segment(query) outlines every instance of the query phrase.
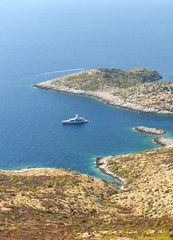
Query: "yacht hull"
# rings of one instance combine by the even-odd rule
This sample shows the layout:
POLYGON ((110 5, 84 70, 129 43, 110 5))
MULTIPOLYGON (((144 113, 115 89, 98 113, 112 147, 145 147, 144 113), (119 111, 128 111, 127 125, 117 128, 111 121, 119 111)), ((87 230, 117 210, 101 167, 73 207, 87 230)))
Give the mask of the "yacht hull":
POLYGON ((62 121, 62 124, 81 124, 88 123, 90 121, 82 122, 70 122, 62 121))

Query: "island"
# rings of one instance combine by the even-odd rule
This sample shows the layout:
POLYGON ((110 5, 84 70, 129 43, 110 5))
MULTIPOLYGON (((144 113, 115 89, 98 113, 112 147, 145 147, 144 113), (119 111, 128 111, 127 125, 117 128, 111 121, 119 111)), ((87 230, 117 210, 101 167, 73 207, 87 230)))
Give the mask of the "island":
POLYGON ((173 114, 173 81, 157 81, 162 79, 162 78, 157 71, 143 68, 135 68, 124 71, 119 69, 111 68, 113 69, 103 68, 97 68, 64 76, 48 81, 39 83, 34 85, 33 87, 68 93, 77 94, 93 97, 101 101, 114 106, 126 109, 140 112, 162 114, 173 114))
POLYGON ((162 135, 166 133, 167 132, 161 129, 155 128, 151 128, 142 126, 138 126, 133 128, 132 129, 132 130, 137 132, 146 134, 157 135, 162 135))

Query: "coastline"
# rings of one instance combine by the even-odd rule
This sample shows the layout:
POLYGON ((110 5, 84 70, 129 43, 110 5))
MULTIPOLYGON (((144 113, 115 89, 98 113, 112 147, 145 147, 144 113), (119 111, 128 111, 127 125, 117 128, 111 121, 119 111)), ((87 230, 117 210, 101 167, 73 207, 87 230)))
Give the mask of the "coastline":
MULTIPOLYGON (((117 107, 126 109, 134 111, 149 113, 167 114, 169 113, 158 111, 149 109, 142 109, 141 111, 140 107, 142 108, 144 107, 138 106, 136 105, 137 108, 135 108, 124 106, 124 100, 117 96, 113 96, 113 93, 110 92, 110 93, 102 91, 98 91, 94 92, 90 91, 79 90, 62 86, 52 86, 51 81, 47 81, 47 82, 40 83, 33 86, 34 87, 44 89, 61 92, 75 94, 86 96, 98 99, 98 100, 110 105, 117 107), (116 105, 115 103, 116 99, 117 101, 116 105)), ((107 160, 112 156, 108 156, 104 157, 97 157, 95 161, 96 168, 99 169, 102 173, 107 175, 116 179, 121 183, 122 183, 122 188, 126 181, 126 180, 111 172, 109 170, 106 164, 107 160)), ((2 170, 4 169, 0 169, 0 172, 19 173, 37 170, 48 169, 52 169, 50 168, 39 168, 30 167, 26 168, 23 168, 14 170, 8 169, 2 170)), ((169 147, 173 146, 172 142, 170 146, 169 140, 169 138, 167 143, 166 140, 167 138, 154 138, 153 141, 155 143, 161 145, 161 147, 169 147)), ((169 114, 173 114, 171 111, 169 114)))
MULTIPOLYGON (((127 182, 126 179, 125 179, 110 171, 108 165, 107 167, 107 162, 110 158, 114 156, 115 155, 110 155, 108 156, 104 156, 96 157, 95 160, 95 167, 101 172, 119 181, 122 185, 117 187, 121 189, 121 190, 125 190, 124 186, 127 182)), ((33 167, 28 167, 26 168, 20 168, 15 170, 11 169, 0 169, 0 173, 13 173, 13 174, 17 173, 21 173, 32 172, 29 174, 40 173, 45 174, 47 170, 53 171, 57 168, 51 168, 33 167)), ((173 147, 173 139, 162 137, 156 137, 158 138, 154 138, 153 141, 154 143, 159 145, 161 146, 157 148, 166 148, 173 147)), ((119 156, 123 156, 122 157, 130 155, 134 153, 129 153, 127 154, 123 154, 119 156)))
MULTIPOLYGON (((90 91, 80 90, 72 88, 66 87, 64 85, 58 84, 53 84, 51 79, 50 81, 42 82, 33 86, 33 87, 43 89, 60 92, 66 93, 75 94, 91 97, 96 99, 107 104, 120 108, 133 111, 144 113, 160 114, 169 115, 173 115, 173 112, 169 112, 169 111, 151 108, 147 108, 137 104, 125 102, 121 97, 113 95, 113 91, 94 91, 96 92, 90 91)), ((111 156, 110 156, 98 157, 95 160, 95 167, 101 171, 102 173, 114 178, 118 180, 122 184, 121 188, 123 189, 123 185, 126 184, 126 180, 113 173, 108 169, 107 164, 106 165, 107 161, 111 156)), ((157 148, 160 148, 165 147, 169 147, 173 146, 173 142, 172 140, 170 144, 170 139, 164 138, 155 138, 154 137, 153 142, 162 146, 157 148)), ((125 154, 128 155, 130 154, 125 154)))
MULTIPOLYGON (((109 159, 115 155, 111 155, 107 156, 103 156, 97 157, 95 159, 95 167, 101 172, 119 181, 122 185, 118 187, 123 190, 124 190, 124 185, 125 185, 127 181, 123 178, 114 173, 112 173, 107 165, 107 163, 108 159, 109 159)), ((49 170, 53 171, 55 168, 51 168, 33 167, 29 167, 25 168, 20 168, 15 170, 11 169, 0 169, 0 173, 21 173, 30 172, 31 170, 32 174, 34 172, 40 171, 42 172, 49 170)), ((173 139, 164 137, 157 137, 153 139, 153 142, 161 146, 157 148, 166 148, 173 147, 173 139)), ((131 153, 127 154, 123 154, 120 156, 129 156, 131 153)))
POLYGON ((72 88, 66 87, 63 85, 59 84, 54 84, 53 85, 52 80, 44 82, 43 82, 33 85, 33 87, 43 89, 60 92, 74 94, 86 96, 94 98, 100 101, 110 105, 116 107, 128 110, 144 113, 158 114, 169 115, 173 115, 173 112, 165 110, 152 108, 144 107, 144 106, 128 102, 125 101, 122 97, 113 95, 113 90, 105 91, 97 91, 93 92, 93 91, 80 90, 72 88))
MULTIPOLYGON (((123 190, 124 189, 123 186, 124 185, 126 184, 126 179, 125 179, 121 177, 116 174, 112 173, 107 165, 107 161, 112 157, 114 156, 112 155, 108 156, 104 156, 96 157, 95 160, 95 167, 103 173, 116 179, 123 184, 122 185, 120 188, 123 190)), ((153 139, 153 141, 154 143, 160 145, 160 147, 157 147, 153 149, 168 148, 173 147, 173 139, 164 137, 157 137, 153 139)), ((128 156, 134 153, 130 153, 128 154, 123 154, 119 156, 128 156)))
POLYGON ((99 172, 103 172, 102 173, 114 178, 120 182, 121 184, 122 182, 122 186, 119 187, 122 189, 124 184, 126 184, 126 180, 115 174, 110 171, 107 165, 107 160, 111 158, 113 156, 109 155, 111 156, 97 157, 95 159, 95 167, 101 171, 99 172))
POLYGON ((166 148, 173 147, 173 139, 164 137, 156 137, 158 138, 154 138, 153 141, 154 143, 160 145, 161 147, 159 148, 165 147, 166 148))

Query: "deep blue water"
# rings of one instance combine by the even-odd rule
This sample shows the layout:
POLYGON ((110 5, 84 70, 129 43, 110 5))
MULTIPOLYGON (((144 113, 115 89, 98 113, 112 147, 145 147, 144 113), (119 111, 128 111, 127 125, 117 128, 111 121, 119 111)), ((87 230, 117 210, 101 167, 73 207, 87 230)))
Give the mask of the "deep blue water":
POLYGON ((66 74, 63 70, 84 68, 88 69, 98 67, 113 67, 123 69, 135 67, 144 67, 158 70, 160 74, 164 76, 166 80, 173 80, 173 30, 172 26, 173 18, 172 10, 173 4, 170 0, 162 1, 129 1, 111 0, 105 1, 97 0, 93 1, 89 0, 80 1, 34 0, 18 1, 7 0, 0 2, 0 107, 0 168, 7 169, 15 169, 21 167, 54 167, 71 168, 78 171, 107 179, 111 179, 94 168, 94 156, 117 154, 139 151, 156 147, 152 142, 152 136, 144 135, 130 131, 133 126, 140 125, 162 128, 169 132, 165 136, 173 137, 173 117, 139 113, 118 109, 87 97, 59 93, 31 88, 33 84, 66 74), (62 126, 61 120, 73 117, 76 113, 90 120, 91 123, 78 126, 62 126), (48 72, 61 71, 56 73, 48 72))

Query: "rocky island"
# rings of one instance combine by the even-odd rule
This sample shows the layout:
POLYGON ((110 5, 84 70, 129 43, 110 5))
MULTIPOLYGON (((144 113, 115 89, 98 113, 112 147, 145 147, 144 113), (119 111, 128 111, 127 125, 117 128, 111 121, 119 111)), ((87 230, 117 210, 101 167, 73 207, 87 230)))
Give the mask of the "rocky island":
POLYGON ((123 71, 119 69, 95 68, 97 69, 93 69, 84 71, 64 76, 48 81, 36 84, 34 87, 56 91, 83 95, 93 97, 108 104, 118 107, 135 111, 150 113, 167 114, 173 114, 173 94, 172 96, 173 88, 173 81, 156 82, 162 78, 157 71, 143 68, 134 68, 129 70, 123 71))
POLYGON ((138 132, 146 134, 157 135, 162 135, 166 133, 167 132, 161 129, 155 128, 151 128, 142 126, 138 126, 133 128, 132 129, 132 130, 138 132))

